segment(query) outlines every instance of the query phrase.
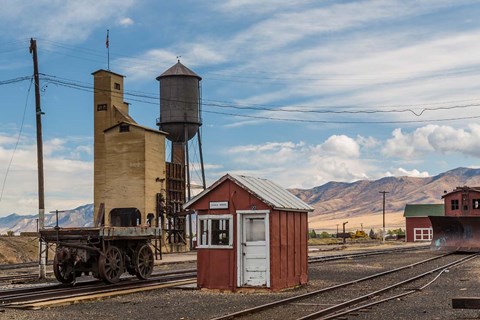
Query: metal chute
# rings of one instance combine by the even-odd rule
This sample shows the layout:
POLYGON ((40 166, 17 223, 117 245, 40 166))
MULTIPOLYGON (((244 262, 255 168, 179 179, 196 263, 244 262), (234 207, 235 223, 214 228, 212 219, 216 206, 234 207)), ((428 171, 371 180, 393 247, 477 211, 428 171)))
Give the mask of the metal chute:
POLYGON ((479 217, 467 216, 460 217, 446 216, 429 216, 433 230, 433 237, 431 245, 432 248, 447 251, 474 252, 480 252, 480 221, 479 217))

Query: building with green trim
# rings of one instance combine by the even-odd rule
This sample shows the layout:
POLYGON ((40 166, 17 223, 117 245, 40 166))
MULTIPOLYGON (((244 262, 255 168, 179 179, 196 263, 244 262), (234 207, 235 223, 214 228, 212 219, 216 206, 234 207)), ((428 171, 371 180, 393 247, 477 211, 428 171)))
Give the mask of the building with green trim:
POLYGON ((432 235, 433 235, 431 222, 428 217, 431 216, 445 216, 444 204, 406 204, 404 212, 404 216, 406 220, 406 242, 432 241, 432 235))

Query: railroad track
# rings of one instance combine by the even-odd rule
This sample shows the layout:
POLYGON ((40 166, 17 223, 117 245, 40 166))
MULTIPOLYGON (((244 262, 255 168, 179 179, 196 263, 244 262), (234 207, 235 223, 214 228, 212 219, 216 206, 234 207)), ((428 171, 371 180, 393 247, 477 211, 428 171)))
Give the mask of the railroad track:
MULTIPOLYGON (((0 264, 0 270, 10 270, 14 269, 31 268, 37 267, 37 269, 39 265, 38 262, 26 262, 24 263, 6 264, 0 264)), ((49 261, 48 260, 47 265, 52 265, 53 263, 53 261, 49 261)))
POLYGON ((5 307, 25 309, 39 309, 47 307, 70 304, 78 302, 103 298, 162 288, 196 283, 196 269, 186 269, 170 272, 164 272, 153 274, 150 279, 140 281, 133 277, 127 277, 118 283, 114 284, 106 284, 98 280, 81 282, 71 285, 58 284, 46 286, 4 290, 0 292, 0 306, 5 307))
POLYGON ((386 254, 406 252, 410 251, 425 250, 430 248, 430 244, 425 246, 421 246, 402 248, 387 249, 377 250, 371 250, 346 254, 331 255, 325 256, 326 255, 318 256, 311 256, 308 258, 308 262, 311 263, 324 262, 336 260, 355 258, 362 257, 377 255, 386 254))
MULTIPOLYGON (((402 252, 420 250, 424 250, 430 248, 430 246, 415 246, 417 247, 399 248, 390 249, 374 250, 370 250, 362 252, 358 252, 345 254, 339 254, 324 256, 326 255, 318 256, 312 256, 308 258, 308 263, 318 263, 336 260, 357 258, 375 255, 395 253, 396 252, 402 252)), ((0 275, 0 283, 15 283, 25 281, 33 281, 38 279, 38 273, 30 273, 26 274, 20 274, 4 275, 0 275)), ((21 263, 4 265, 0 265, 0 270, 26 269, 31 268, 38 267, 38 262, 28 262, 26 263, 21 263)), ((51 261, 48 262, 51 264, 51 261)))
POLYGON ((479 254, 469 254, 459 255, 445 254, 393 269, 325 288, 268 303, 215 318, 212 320, 239 319, 243 318, 254 319, 276 319, 280 317, 285 320, 290 319, 304 320, 309 319, 331 319, 361 310, 367 310, 374 305, 421 291, 425 287, 439 276, 444 270, 476 258, 479 254), (405 289, 405 285, 410 285, 420 279, 430 276, 438 272, 436 277, 428 283, 405 289), (375 302, 367 302, 374 298, 375 302))

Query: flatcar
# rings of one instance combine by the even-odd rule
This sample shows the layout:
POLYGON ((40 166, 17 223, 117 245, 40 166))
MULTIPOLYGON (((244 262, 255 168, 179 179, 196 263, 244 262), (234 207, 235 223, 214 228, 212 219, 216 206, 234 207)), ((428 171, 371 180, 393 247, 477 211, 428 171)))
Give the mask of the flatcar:
POLYGON ((155 227, 143 226, 119 227, 104 226, 91 228, 61 228, 43 229, 39 231, 41 239, 48 244, 56 244, 56 251, 53 264, 54 274, 57 280, 63 283, 74 283, 75 278, 83 274, 89 274, 108 283, 115 283, 119 281, 121 275, 126 272, 132 275, 136 275, 139 279, 146 279, 151 275, 154 265, 154 255, 151 245, 152 239, 159 238, 161 234, 161 230, 155 227))

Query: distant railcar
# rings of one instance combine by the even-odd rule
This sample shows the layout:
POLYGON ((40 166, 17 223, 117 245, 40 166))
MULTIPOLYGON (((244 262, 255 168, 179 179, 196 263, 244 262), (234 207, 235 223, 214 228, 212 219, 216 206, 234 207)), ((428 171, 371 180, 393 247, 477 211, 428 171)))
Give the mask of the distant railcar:
POLYGON ((445 216, 429 216, 432 226, 433 231, 432 248, 448 251, 476 252, 480 252, 480 187, 473 187, 463 186, 443 195, 445 212, 445 216))

